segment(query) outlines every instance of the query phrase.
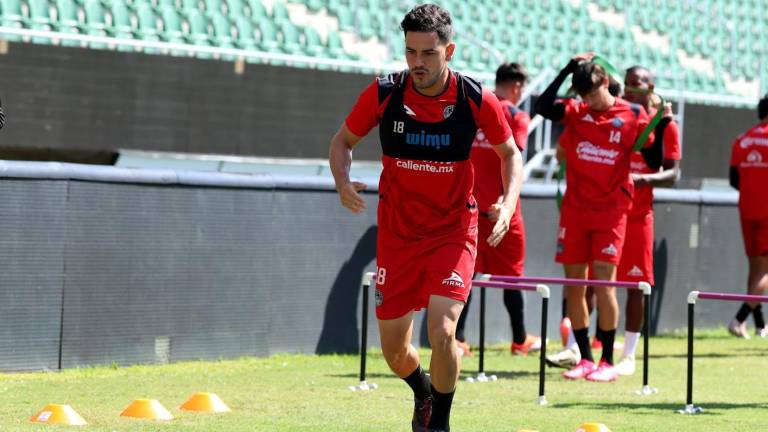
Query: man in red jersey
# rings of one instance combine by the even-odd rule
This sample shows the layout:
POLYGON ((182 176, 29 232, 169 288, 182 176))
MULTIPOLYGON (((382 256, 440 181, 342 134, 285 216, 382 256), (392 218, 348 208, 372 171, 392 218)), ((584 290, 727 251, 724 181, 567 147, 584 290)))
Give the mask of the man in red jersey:
MULTIPOLYGON (((603 67, 591 61, 595 54, 588 53, 575 56, 544 92, 536 103, 536 112, 553 121, 561 121, 568 132, 569 140, 558 147, 558 154, 567 161, 566 183, 567 188, 562 205, 556 259, 563 264, 566 278, 587 279, 590 263, 594 279, 614 280, 623 245, 628 211, 633 198, 633 184, 629 175, 631 154, 636 141, 650 120, 642 107, 612 96, 608 89, 610 80, 603 67), (556 94, 566 77, 573 72, 572 86, 583 101, 569 100, 556 102, 556 94)), ((571 379, 585 378, 591 381, 606 382, 615 380, 618 376, 613 365, 613 347, 619 314, 614 288, 599 287, 595 289, 603 345, 602 358, 597 366, 593 360, 588 337, 589 316, 585 296, 586 286, 566 286, 568 313, 581 358, 574 368, 564 373, 564 377, 571 379)), ((660 161, 656 147, 648 145, 649 164, 657 166, 660 161)))
MULTIPOLYGON (((493 207, 504 192, 498 156, 483 131, 479 130, 476 136, 471 153, 471 159, 475 174, 475 184, 473 192, 480 209, 478 254, 475 265, 475 272, 480 273, 519 276, 523 274, 525 254, 525 231, 521 208, 519 202, 510 224, 510 230, 498 246, 492 247, 482 239, 489 236, 496 221, 497 215, 493 207)), ((504 63, 496 70, 495 88, 494 92, 499 99, 507 121, 510 126, 518 148, 522 151, 527 143, 530 118, 527 112, 517 108, 529 75, 520 63, 504 63)), ((513 341, 509 351, 516 355, 526 355, 529 351, 540 349, 542 341, 538 337, 527 334, 524 321, 524 301, 522 292, 514 290, 503 290, 504 303, 509 315, 513 341)), ((464 354, 471 353, 464 336, 464 330, 471 293, 459 319, 456 332, 458 344, 464 354)))
POLYGON ((392 371, 407 382, 414 392, 413 430, 448 431, 450 411, 460 366, 455 340, 456 323, 469 292, 476 254, 478 209, 472 191, 474 179, 469 154, 477 129, 484 130, 501 160, 504 189, 503 200, 493 208, 499 216, 487 241, 493 246, 498 245, 508 230, 511 217, 515 212, 521 184, 522 160, 497 98, 473 80, 449 69, 448 63, 456 47, 450 40, 452 31, 450 15, 437 5, 427 4, 414 7, 402 21, 408 70, 375 80, 360 96, 349 116, 331 141, 330 162, 341 204, 354 213, 364 212, 367 203, 359 193, 366 185, 349 179, 353 147, 378 123, 383 154, 383 170, 379 185, 376 293, 376 308, 383 354, 392 371), (429 376, 421 369, 417 350, 411 345, 413 311, 427 307, 428 334, 432 350, 429 376))
MULTIPOLYGON (((759 101, 757 110, 760 123, 749 130, 738 138, 733 145, 730 166, 730 185, 739 191, 739 210, 746 253, 749 261, 748 294, 763 295, 768 289, 768 194, 765 189, 768 184, 768 93, 759 101)), ((754 314, 756 333, 760 337, 768 337, 768 331, 765 326, 760 303, 743 303, 729 327, 730 332, 738 337, 749 338, 745 321, 750 312, 754 314)))
MULTIPOLYGON (((662 101, 654 99, 654 78, 650 70, 641 66, 633 66, 625 71, 625 81, 624 100, 644 106, 650 116, 654 116, 658 109, 668 110, 664 118, 655 128, 654 135, 664 151, 661 169, 650 169, 640 153, 633 152, 631 162, 631 175, 635 185, 633 204, 628 214, 625 242, 617 272, 617 278, 623 281, 647 282, 654 286, 653 259, 654 227, 653 198, 653 186, 672 186, 679 177, 679 169, 681 154, 678 125, 671 117, 671 108, 656 105, 662 101)), ((625 312, 625 339, 622 357, 615 367, 620 375, 632 375, 635 371, 635 355, 644 317, 644 294, 638 290, 628 290, 625 312)))

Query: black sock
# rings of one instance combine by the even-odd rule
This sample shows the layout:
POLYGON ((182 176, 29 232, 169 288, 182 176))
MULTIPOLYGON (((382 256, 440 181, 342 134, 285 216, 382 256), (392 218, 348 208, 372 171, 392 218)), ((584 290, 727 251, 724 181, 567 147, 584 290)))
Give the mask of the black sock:
POLYGON ((504 290, 503 297, 504 303, 509 315, 513 338, 513 342, 517 344, 521 344, 525 342, 527 335, 524 322, 524 299, 521 291, 513 290, 504 290))
POLYGON ((582 360, 585 359, 590 361, 594 361, 593 359, 589 341, 589 337, 588 333, 589 329, 587 326, 587 328, 577 329, 573 329, 574 337, 578 345, 582 360))
POLYGON ((761 329, 765 327, 765 323, 761 305, 759 303, 752 311, 753 316, 755 324, 756 329, 761 329))
POLYGON ((595 333, 595 339, 596 339, 601 342, 603 342, 603 339, 604 331, 598 326, 595 333))
POLYGON ((602 354, 601 359, 609 364, 613 365, 613 348, 616 332, 616 328, 611 330, 602 330, 601 334, 602 338, 601 340, 603 344, 602 350, 602 354))
POLYGON ((432 413, 429 424, 429 428, 432 428, 447 432, 450 430, 449 423, 450 413, 455 390, 450 393, 440 393, 431 385, 431 390, 433 398, 432 413))
POLYGON ((458 320, 456 329, 455 336, 458 341, 465 342, 466 340, 464 332, 466 323, 467 316, 472 295, 471 296, 471 290, 466 301, 464 308, 463 308, 458 320))
POLYGON ((561 311, 562 319, 566 318, 568 316, 567 313, 567 301, 565 297, 563 297, 561 305, 561 311))
POLYGON ((741 306, 736 315, 735 318, 739 323, 743 323, 747 318, 751 312, 751 309, 747 303, 746 302, 741 305, 741 306))
POLYGON ((416 398, 421 399, 425 399, 431 395, 431 383, 429 378, 420 365, 411 374, 403 379, 412 389, 416 398))

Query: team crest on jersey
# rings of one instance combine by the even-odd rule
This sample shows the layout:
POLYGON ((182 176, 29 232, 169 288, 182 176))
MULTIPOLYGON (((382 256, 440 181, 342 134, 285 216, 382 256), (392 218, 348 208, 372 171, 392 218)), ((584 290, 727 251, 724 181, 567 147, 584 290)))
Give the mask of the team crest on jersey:
POLYGON ((455 107, 455 105, 449 105, 445 107, 443 111, 443 115, 444 119, 446 119, 451 116, 454 111, 455 107))
POLYGON ((378 289, 376 289, 375 292, 375 303, 377 307, 381 306, 383 304, 384 298, 383 292, 378 289))
POLYGON ((442 282, 443 285, 453 286, 456 287, 464 288, 464 283, 461 277, 456 271, 452 271, 451 275, 447 278, 445 278, 442 282))
POLYGON ((618 117, 614 117, 612 121, 612 126, 615 128, 620 128, 624 125, 624 121, 622 119, 618 117))
POLYGON ((753 151, 749 153, 747 157, 747 161, 751 163, 758 163, 762 162, 762 156, 759 151, 754 150, 753 151))
POLYGON ((635 277, 643 276, 643 271, 636 265, 632 267, 632 269, 626 274, 629 276, 637 276, 635 277))

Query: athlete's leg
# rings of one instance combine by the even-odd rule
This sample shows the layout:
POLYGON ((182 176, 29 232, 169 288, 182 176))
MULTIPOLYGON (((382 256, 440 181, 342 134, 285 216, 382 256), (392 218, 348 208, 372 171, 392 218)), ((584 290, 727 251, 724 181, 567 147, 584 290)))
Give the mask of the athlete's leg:
MULTIPOLYGON (((619 309, 615 293, 615 287, 596 287, 595 290, 597 298, 598 311, 598 324, 602 331, 603 343, 602 360, 613 365, 613 343, 615 339, 616 329, 618 325, 619 313, 619 309)), ((596 280, 615 280, 616 274, 616 265, 612 263, 601 261, 595 261, 593 264, 593 274, 596 280)))
POLYGON ((393 372, 401 378, 405 378, 416 369, 419 364, 419 356, 417 351, 411 343, 413 327, 412 311, 405 315, 395 319, 378 321, 383 355, 388 365, 393 372))
MULTIPOLYGON (((571 323, 574 336, 579 347, 581 358, 592 361, 591 349, 589 347, 588 331, 589 325, 589 314, 587 302, 585 296, 587 286, 581 285, 579 286, 565 286, 568 313, 571 323)), ((565 277, 571 279, 586 279, 588 268, 586 264, 565 264, 564 269, 565 277)))
POLYGON ((431 419, 429 423, 430 428, 442 430, 449 430, 450 411, 460 369, 460 357, 456 349, 455 333, 457 320, 464 306, 463 302, 443 296, 431 295, 427 309, 428 327, 428 334, 432 352, 430 364, 430 371, 432 383, 432 392, 434 400, 431 419))

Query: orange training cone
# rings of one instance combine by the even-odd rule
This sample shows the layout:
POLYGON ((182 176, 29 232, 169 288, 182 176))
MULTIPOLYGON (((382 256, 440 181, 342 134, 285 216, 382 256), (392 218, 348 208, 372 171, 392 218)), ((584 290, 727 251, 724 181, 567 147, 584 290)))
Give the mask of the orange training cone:
POLYGON ((180 407, 181 410, 211 413, 217 413, 230 412, 231 410, 216 394, 203 392, 196 393, 180 407))
POLYGON ((128 417, 158 420, 172 420, 173 418, 172 414, 156 400, 146 399, 137 399, 130 404, 119 416, 128 417))
POLYGON ((604 424, 598 423, 583 423, 576 432, 612 432, 604 424))
POLYGON ((68 405, 54 404, 48 404, 41 411, 37 413, 31 418, 31 422, 36 423, 73 425, 78 426, 87 425, 87 422, 72 408, 68 405))

